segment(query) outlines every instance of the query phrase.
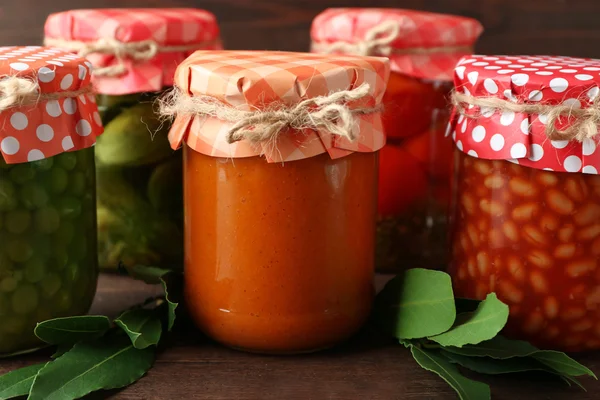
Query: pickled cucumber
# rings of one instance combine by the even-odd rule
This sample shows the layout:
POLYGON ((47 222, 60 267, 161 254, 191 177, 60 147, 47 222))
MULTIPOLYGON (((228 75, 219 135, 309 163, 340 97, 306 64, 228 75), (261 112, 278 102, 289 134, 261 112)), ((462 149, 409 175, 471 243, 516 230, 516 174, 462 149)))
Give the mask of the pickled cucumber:
POLYGON ((132 265, 141 264, 180 269, 183 261, 183 196, 181 152, 173 152, 168 141, 168 124, 161 125, 155 116, 152 104, 156 94, 142 93, 135 96, 99 96, 98 103, 104 111, 103 118, 106 132, 99 138, 96 148, 97 168, 97 205, 99 258, 101 267, 115 269, 119 264, 132 265))
POLYGON ((131 265, 139 264, 154 265, 160 264, 177 265, 181 263, 182 233, 180 228, 165 215, 157 212, 146 199, 125 180, 120 169, 116 168, 98 168, 97 172, 98 180, 98 236, 100 265, 114 268, 120 263, 131 265))
POLYGON ((168 140, 168 128, 158 120, 154 113, 152 103, 143 103, 124 110, 105 126, 105 131, 97 140, 96 158, 99 165, 110 166, 137 166, 155 163, 166 158, 173 153, 168 140))
POLYGON ((87 282, 97 280, 97 268, 95 214, 95 201, 90 202, 86 198, 95 192, 95 182, 93 148, 76 152, 61 154, 51 158, 23 164, 6 164, 0 157, 0 314, 2 318, 0 325, 0 355, 28 349, 38 345, 33 330, 40 318, 53 318, 79 314, 87 312, 95 291, 95 282, 92 286, 87 282), (93 228, 89 230, 88 221, 93 219, 93 228), (88 157, 78 153, 92 153, 88 157))

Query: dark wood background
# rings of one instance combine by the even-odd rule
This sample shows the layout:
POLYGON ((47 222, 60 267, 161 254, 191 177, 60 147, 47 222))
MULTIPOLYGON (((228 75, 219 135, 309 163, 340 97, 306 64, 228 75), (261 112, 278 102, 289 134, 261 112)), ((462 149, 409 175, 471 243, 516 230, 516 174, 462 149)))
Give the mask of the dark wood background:
POLYGON ((486 31, 477 47, 478 53, 515 54, 550 54, 600 58, 600 30, 598 22, 600 15, 600 0, 44 0, 0 0, 0 45, 26 45, 39 44, 42 37, 42 28, 47 14, 74 8, 125 7, 197 7, 212 11, 219 19, 225 44, 230 49, 266 49, 304 51, 308 49, 309 39, 309 27, 313 17, 325 8, 349 6, 364 7, 400 7, 458 14, 476 18, 484 24, 486 31))

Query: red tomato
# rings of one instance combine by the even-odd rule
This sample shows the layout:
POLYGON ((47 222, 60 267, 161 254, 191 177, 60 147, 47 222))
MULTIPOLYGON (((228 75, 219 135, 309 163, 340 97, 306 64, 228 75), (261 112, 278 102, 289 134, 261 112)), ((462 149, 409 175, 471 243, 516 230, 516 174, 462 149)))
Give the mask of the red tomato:
POLYGON ((405 138, 422 132, 430 128, 432 124, 432 115, 435 108, 445 108, 445 92, 440 89, 436 89, 433 84, 423 82, 417 79, 396 73, 392 73, 389 80, 386 92, 383 98, 384 110, 382 117, 385 131, 388 137, 393 138, 405 138))
POLYGON ((426 196, 428 183, 426 174, 420 162, 399 146, 388 144, 379 153, 380 162, 379 175, 379 195, 378 206, 379 214, 383 216, 394 215, 400 214, 417 201, 421 200, 426 196))
POLYGON ((402 144, 403 148, 414 157, 421 162, 429 175, 438 178, 449 178, 453 156, 453 145, 451 137, 444 137, 444 130, 430 130, 406 139, 402 144))

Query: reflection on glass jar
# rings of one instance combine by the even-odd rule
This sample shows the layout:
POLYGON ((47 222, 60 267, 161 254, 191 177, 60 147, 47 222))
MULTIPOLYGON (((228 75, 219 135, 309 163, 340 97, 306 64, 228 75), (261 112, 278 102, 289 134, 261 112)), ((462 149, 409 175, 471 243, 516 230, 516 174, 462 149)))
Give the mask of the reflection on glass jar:
POLYGON ((96 290, 97 273, 94 149, 89 148, 27 163, 7 164, 0 158, 0 319, 0 355, 31 349, 41 345, 33 333, 36 323, 53 318, 82 314, 88 311, 96 290))
POLYGON ((540 346, 574 351, 600 348, 600 290, 598 268, 600 257, 600 176, 546 171, 522 166, 503 160, 476 159, 457 150, 457 163, 455 180, 457 197, 453 208, 452 271, 456 295, 480 299, 493 290, 510 306, 510 317, 506 333, 531 341, 540 346))
POLYGON ((394 272, 405 266, 441 268, 446 262, 447 215, 449 203, 452 152, 453 144, 451 138, 444 136, 448 121, 447 96, 451 89, 451 83, 442 81, 430 82, 392 72, 384 100, 385 109, 383 119, 388 143, 380 152, 379 193, 379 216, 377 232, 377 267, 379 271, 394 272))
POLYGON ((138 264, 175 268, 179 268, 183 259, 182 237, 183 223, 182 163, 181 152, 172 150, 167 137, 170 124, 159 121, 154 111, 154 101, 159 94, 146 93, 118 96, 98 95, 98 103, 105 129, 104 134, 98 138, 96 150, 98 189, 98 228, 100 265, 104 268, 115 268, 121 263, 130 266, 138 264))

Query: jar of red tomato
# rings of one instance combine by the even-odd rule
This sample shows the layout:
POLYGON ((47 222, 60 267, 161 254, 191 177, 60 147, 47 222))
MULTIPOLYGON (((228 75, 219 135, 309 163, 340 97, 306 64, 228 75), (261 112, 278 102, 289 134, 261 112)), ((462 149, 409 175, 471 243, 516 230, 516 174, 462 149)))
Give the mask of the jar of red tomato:
POLYGON ((313 21, 311 35, 315 52, 387 56, 390 60, 391 75, 384 99, 383 123, 387 137, 387 144, 380 152, 377 247, 377 267, 378 271, 397 272, 402 268, 420 266, 441 268, 447 264, 447 217, 450 193, 452 142, 444 136, 449 116, 447 97, 452 87, 452 69, 462 56, 471 53, 473 44, 483 30, 480 23, 470 18, 402 9, 344 8, 326 10, 313 21))
POLYGON ((388 61, 382 58, 273 52, 227 51, 197 51, 179 66, 175 78, 176 92, 163 108, 164 115, 178 115, 169 136, 173 147, 184 144, 185 263, 185 293, 191 316, 204 333, 229 346, 255 352, 280 353, 306 352, 332 346, 357 331, 369 315, 374 293, 373 284, 377 178, 377 152, 385 143, 379 108, 389 73, 388 61))
POLYGON ((457 295, 481 299, 489 292, 494 292, 511 307, 507 334, 545 347, 573 351, 600 348, 600 176, 600 154, 598 150, 598 126, 591 108, 595 108, 600 85, 600 61, 561 57, 504 56, 500 57, 473 56, 462 59, 455 70, 456 92, 454 96, 456 107, 451 123, 452 135, 458 148, 455 169, 455 198, 453 203, 452 254, 451 270, 457 295))

